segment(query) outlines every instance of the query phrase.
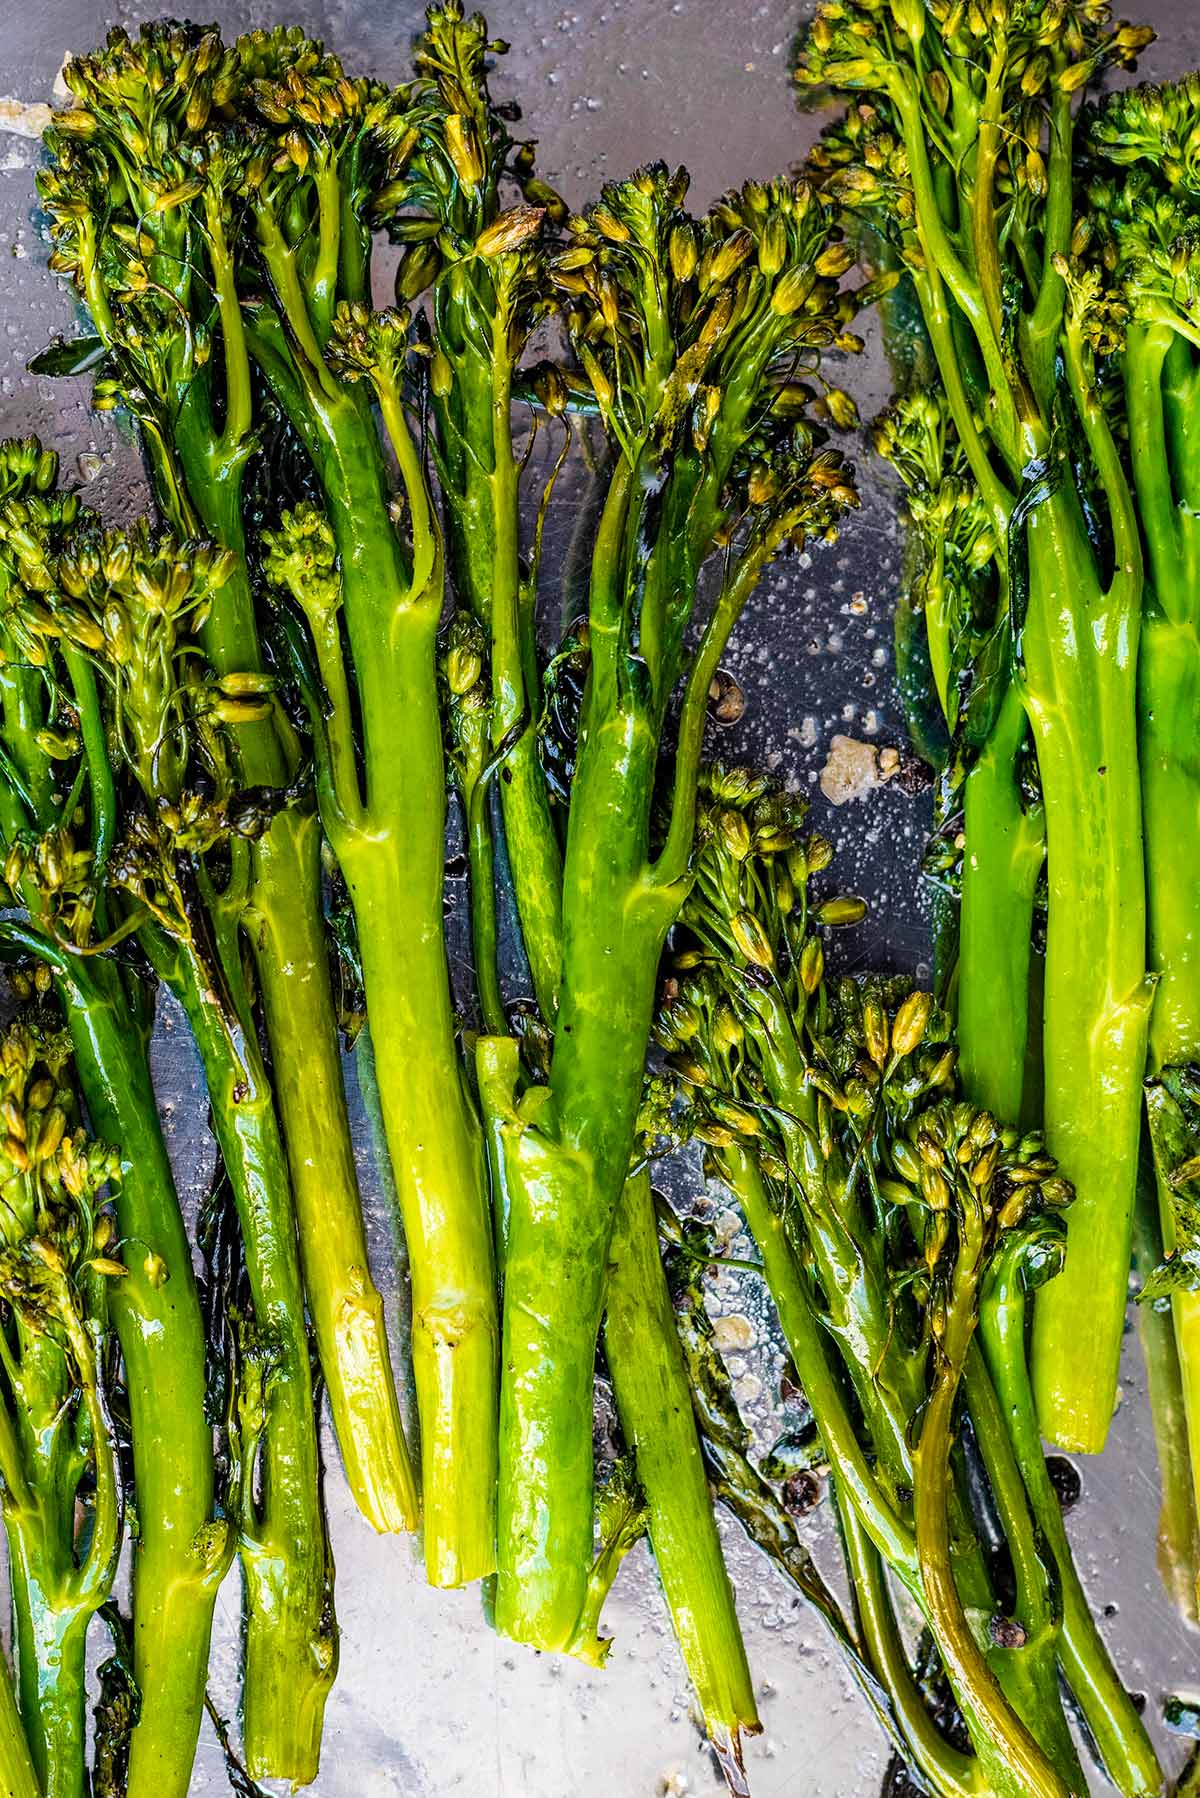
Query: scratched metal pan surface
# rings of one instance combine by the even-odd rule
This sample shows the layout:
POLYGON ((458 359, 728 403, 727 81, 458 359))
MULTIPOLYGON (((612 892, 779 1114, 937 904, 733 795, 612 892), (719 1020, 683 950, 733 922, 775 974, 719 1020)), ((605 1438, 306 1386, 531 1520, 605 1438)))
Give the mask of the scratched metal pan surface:
MULTIPOLYGON (((534 1656, 495 1637, 484 1623, 478 1592, 435 1593, 426 1588, 411 1544, 378 1538, 354 1515, 329 1437, 327 1496, 336 1555, 342 1669, 329 1708, 318 1798, 683 1798, 714 1798, 722 1786, 690 1712, 688 1690, 647 1553, 638 1548, 624 1566, 605 1616, 616 1642, 604 1672, 534 1656)), ((513 44, 497 88, 519 100, 546 174, 577 204, 608 179, 656 156, 688 165, 697 207, 740 180, 777 174, 798 159, 815 128, 794 111, 786 78, 797 0, 493 0, 491 26, 513 44)), ((858 962, 921 970, 930 950, 915 868, 927 815, 896 780, 835 811, 820 783, 835 734, 879 750, 904 743, 891 675, 890 614, 899 565, 891 501, 862 452, 864 507, 832 551, 773 569, 728 658, 749 699, 744 721, 720 744, 725 755, 763 760, 811 794, 816 822, 835 839, 846 883, 871 899, 871 914, 846 951, 858 962)), ((72 323, 71 301, 48 272, 32 197, 38 115, 26 109, 49 102, 64 55, 93 46, 113 22, 133 26, 159 9, 81 0, 0 0, 0 435, 41 432, 101 510, 118 515, 145 502, 137 458, 118 426, 90 414, 80 389, 27 375, 27 359, 72 323)), ((755 1798, 875 1798, 887 1759, 881 1738, 814 1618, 732 1526, 725 1532, 765 1726, 746 1751, 755 1798)), ((1092 1599, 1127 1680, 1156 1720, 1166 1693, 1200 1691, 1200 1640, 1182 1627, 1161 1591, 1155 1564, 1157 1474, 1136 1344, 1128 1344, 1120 1411, 1104 1458, 1079 1463, 1083 1491, 1070 1525, 1092 1599)), ((351 67, 399 79, 420 11, 415 0, 226 0, 209 7, 227 32, 294 20, 335 47, 351 67)), ((782 1356, 752 1276, 724 1273, 716 1296, 739 1395, 768 1443, 782 1356)), ((182 1021, 164 1015, 156 1038, 157 1076, 182 1188, 193 1198, 205 1187, 213 1158, 198 1073, 182 1021)), ((1168 76, 1200 62, 1200 9, 1193 0, 1146 0, 1134 10, 1161 34, 1142 64, 1146 76, 1168 76)), ((357 1121, 373 1243, 402 1337, 404 1287, 389 1216, 358 1106, 357 1121)), ((227 1712, 235 1706, 239 1593, 234 1579, 221 1592, 214 1649, 214 1696, 227 1712)), ((192 1788, 197 1795, 227 1790, 221 1752, 206 1725, 192 1788)), ((846 374, 868 417, 885 392, 880 361, 867 356, 846 374)), ((804 1526, 823 1565, 837 1566, 828 1523, 819 1508, 804 1526)), ((1166 1759, 1176 1765, 1182 1746, 1159 1731, 1166 1759)))

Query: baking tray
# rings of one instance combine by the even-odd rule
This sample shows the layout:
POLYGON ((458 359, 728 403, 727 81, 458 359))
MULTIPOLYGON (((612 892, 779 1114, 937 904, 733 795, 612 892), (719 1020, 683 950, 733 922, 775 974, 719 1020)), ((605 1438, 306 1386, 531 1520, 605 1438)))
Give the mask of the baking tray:
MULTIPOLYGON (((477 1592, 430 1591, 411 1542, 376 1537, 352 1509, 328 1429, 326 1495, 336 1559, 342 1666, 329 1707, 317 1798, 713 1798, 724 1788, 698 1728, 649 1555, 642 1545, 627 1558, 604 1617, 616 1641, 605 1671, 537 1656, 491 1634, 477 1592)), ((799 160, 818 127, 794 108, 787 73, 799 12, 788 0, 619 0, 562 6, 554 0, 513 0, 490 9, 490 26, 513 45, 494 82, 498 97, 518 99, 544 174, 576 205, 594 195, 602 182, 656 157, 688 165, 697 209, 733 183, 779 173, 799 160)), ((928 927, 916 866, 927 823, 927 799, 894 779, 835 809, 820 783, 835 734, 883 749, 905 745, 891 674, 891 610, 900 567, 892 497, 864 445, 859 454, 863 507, 833 548, 773 568, 726 657, 749 700, 744 718, 718 745, 725 757, 764 763, 811 796, 815 824, 834 840, 843 881, 871 901, 867 922, 838 940, 849 962, 928 973, 928 927)), ((47 271, 33 194, 38 106, 50 102, 64 55, 94 46, 112 23, 131 28, 160 9, 98 6, 87 0, 4 0, 0 22, 0 436, 37 431, 61 451, 65 477, 84 483, 88 502, 117 517, 146 503, 138 456, 116 422, 88 412, 83 383, 52 383, 26 373, 27 360, 74 321, 71 297, 47 271)), ((818 1622, 731 1523, 723 1529, 759 1696, 764 1733, 746 1745, 754 1798, 876 1798, 889 1756, 818 1622)), ((1130 1336, 1122 1370, 1122 1401, 1104 1457, 1076 1461, 1083 1488, 1069 1525, 1087 1587, 1128 1685, 1141 1694, 1168 1765, 1184 1748, 1157 1724, 1165 1694, 1200 1693, 1200 1637, 1184 1627, 1163 1594, 1154 1560, 1159 1486, 1137 1344, 1130 1336)), ((335 48, 350 68, 400 80, 422 9, 406 0, 274 1, 200 8, 228 33, 294 21, 335 48)), ((181 1019, 165 1011, 155 1041, 156 1074, 182 1191, 192 1203, 206 1186, 213 1156, 196 1062, 181 1019)), ((713 1305, 732 1317, 730 1363, 742 1400, 767 1444, 783 1355, 754 1276, 722 1272, 713 1305)), ((403 1354, 402 1262, 350 1065, 347 1071, 375 1264, 403 1354)), ((1200 64, 1200 7, 1192 0, 1150 0, 1136 11, 1160 33, 1140 69, 1150 79, 1200 64)), ((227 1715, 236 1710, 239 1598, 235 1573, 218 1598, 211 1691, 227 1715)), ((868 419, 887 394, 878 353, 859 358, 843 375, 868 419)), ((192 1786, 196 1795, 228 1790, 223 1754, 206 1722, 192 1786)), ((836 1577, 837 1554, 821 1507, 801 1525, 815 1555, 836 1577)))

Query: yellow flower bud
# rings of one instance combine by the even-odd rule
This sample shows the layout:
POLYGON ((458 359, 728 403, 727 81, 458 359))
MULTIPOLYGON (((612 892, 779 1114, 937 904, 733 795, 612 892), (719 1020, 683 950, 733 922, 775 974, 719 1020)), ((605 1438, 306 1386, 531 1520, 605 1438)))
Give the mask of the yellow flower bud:
POLYGON ((893 1026, 892 1037, 893 1052, 898 1058, 908 1054, 917 1048, 924 1036, 933 1007, 932 997, 928 992, 914 991, 907 996, 897 1011, 893 1026))
POLYGON ((731 921, 731 928, 735 943, 748 962, 765 970, 774 969, 775 959, 771 946, 761 923, 753 913, 743 910, 735 914, 731 921))

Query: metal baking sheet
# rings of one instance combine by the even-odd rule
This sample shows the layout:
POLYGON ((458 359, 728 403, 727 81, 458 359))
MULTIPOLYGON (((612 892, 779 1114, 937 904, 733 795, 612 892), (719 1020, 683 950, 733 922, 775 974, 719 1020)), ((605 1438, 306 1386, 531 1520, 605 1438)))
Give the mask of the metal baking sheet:
MULTIPOLYGON (((411 1543, 375 1537, 353 1512, 327 1435, 327 1498, 336 1555, 342 1670, 329 1707, 318 1798, 716 1798, 722 1783, 701 1738, 648 1553, 639 1547, 624 1565, 605 1617, 616 1643, 603 1673, 533 1655, 493 1636, 483 1620, 479 1594, 427 1590, 411 1543)), ((519 99, 545 174, 580 204, 605 180, 656 156, 688 165, 697 208, 730 185, 792 166, 817 128, 793 106, 787 66, 799 15, 790 0, 514 0, 491 8, 490 25, 514 46, 495 82, 498 94, 519 99)), ((833 549, 773 569, 728 658, 750 701, 743 722, 720 743, 726 756, 763 760, 812 795, 815 821, 838 843, 844 880, 872 901, 869 919, 845 944, 856 961, 920 970, 929 950, 915 863, 927 821, 923 801, 894 782, 835 812, 819 790, 833 734, 884 747, 904 745, 890 674, 891 605, 899 568, 890 497, 862 447, 864 508, 833 549)), ((0 15, 0 435, 41 432, 98 508, 117 515, 145 502, 136 453, 116 423, 89 414, 82 383, 52 383, 25 373, 27 359, 72 323, 71 298, 46 271, 33 194, 38 106, 50 101, 64 55, 93 46, 113 22, 133 27, 157 8, 104 7, 89 0, 4 0, 0 15)), ((887 1758, 882 1741, 815 1620, 731 1525, 725 1531, 765 1728, 746 1750, 755 1798, 875 1798, 887 1758)), ((1200 1693, 1200 1638, 1183 1627, 1163 1595, 1155 1568, 1157 1473, 1136 1343, 1127 1343, 1120 1410, 1106 1455, 1078 1463, 1084 1490, 1070 1526, 1092 1599, 1127 1681, 1157 1719, 1165 1693, 1200 1693)), ((350 67, 400 79, 421 10, 409 0, 251 0, 212 7, 226 33, 295 20, 336 48, 350 67)), ((181 1020, 164 1014, 156 1043, 157 1071, 182 1188, 194 1195, 206 1181, 212 1154, 194 1057, 181 1020)), ((743 1400, 768 1432, 782 1354, 752 1276, 723 1273, 714 1303, 743 1319, 731 1365, 743 1400)), ((1141 65, 1149 78, 1200 64, 1200 9, 1193 0, 1147 0, 1138 10, 1161 34, 1141 65)), ((358 1105, 356 1115, 373 1245, 402 1336, 404 1299, 393 1231, 358 1105)), ((227 1713, 235 1707, 239 1598, 235 1575, 218 1601, 212 1691, 227 1713)), ((879 357, 868 355, 844 373, 868 418, 887 390, 879 357)), ((206 1723, 193 1782, 195 1795, 228 1789, 221 1753, 206 1723)), ((821 1509, 804 1526, 823 1565, 837 1565, 821 1509)), ((1179 1763, 1182 1745, 1158 1732, 1169 1764, 1179 1763)))

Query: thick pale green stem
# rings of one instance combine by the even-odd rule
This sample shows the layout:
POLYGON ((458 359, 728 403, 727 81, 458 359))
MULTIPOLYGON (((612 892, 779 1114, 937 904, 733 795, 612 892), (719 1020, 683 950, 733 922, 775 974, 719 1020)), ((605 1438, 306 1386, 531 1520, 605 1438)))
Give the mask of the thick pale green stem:
POLYGON ((604 1342, 623 1430, 635 1454, 638 1478, 647 1501, 650 1540, 679 1643, 710 1737, 735 1751, 740 1731, 759 1728, 753 1687, 717 1529, 691 1402, 690 1388, 660 1255, 648 1176, 641 1174, 628 1180, 618 1207, 608 1274, 604 1342))
POLYGON ((1034 898, 1043 858, 1042 818, 1023 809, 1016 766, 1026 728, 1020 695, 1010 686, 996 724, 965 782, 965 845, 963 861, 957 992, 961 1076, 966 1094, 999 1118, 1021 1118, 1029 1018, 1028 1003, 1034 898))
POLYGON ((493 1256, 481 1134, 465 1089, 456 1046, 443 933, 445 779, 434 660, 438 605, 431 594, 406 604, 398 587, 387 605, 385 542, 374 560, 365 555, 370 521, 360 514, 355 523, 362 565, 346 572, 344 590, 363 712, 367 775, 366 826, 337 833, 334 839, 354 907, 381 1106, 409 1255, 413 1301, 412 1352, 421 1424, 426 1568, 432 1583, 452 1586, 483 1577, 495 1566, 495 1482, 498 1325, 493 1256))
POLYGON ((565 871, 563 980, 539 1157, 510 1183, 502 1365, 497 1624, 505 1633, 542 1648, 563 1648, 570 1642, 584 1599, 591 1560, 593 1527, 592 1384, 607 1257, 615 1211, 629 1169, 661 948, 675 905, 647 880, 649 809, 656 745, 648 720, 619 713, 585 729, 574 787, 565 871))
POLYGON ((484 1577, 495 1565, 497 1326, 491 1229, 483 1187, 483 1146, 463 1086, 453 1040, 440 931, 440 882, 435 911, 413 887, 414 865, 401 819, 416 813, 397 813, 398 824, 357 848, 352 841, 340 858, 355 909, 382 1117, 400 1203, 412 1284, 412 1357, 422 1431, 422 1473, 426 1570, 432 1583, 450 1587, 484 1577), (401 966, 396 967, 396 944, 402 945, 401 966))
MULTIPOLYGON (((317 822, 288 808, 275 816, 253 849, 253 881, 247 921, 266 1018, 275 1090, 289 1163, 306 1287, 334 1424, 350 1487, 364 1516, 381 1532, 416 1528, 415 1484, 397 1403, 380 1297, 370 1275, 342 1075, 321 904, 317 822)), ((233 576, 220 590, 204 629, 203 645, 217 675, 260 671, 264 663, 246 564, 241 480, 244 451, 230 452, 195 409, 184 408, 179 431, 181 461, 190 495, 207 529, 239 558, 233 576)), ((235 742, 240 773, 247 785, 287 786, 296 757, 281 712, 270 717, 236 727, 235 742)))
POLYGON ((284 1128, 307 1300, 348 1482, 362 1514, 380 1531, 405 1531, 417 1528, 417 1488, 407 1449, 390 1360, 382 1298, 371 1275, 336 1047, 339 1035, 332 1002, 324 921, 310 901, 319 884, 320 828, 315 814, 289 807, 255 846, 254 898, 247 918, 272 1053, 274 1090, 284 1128))
POLYGON ((495 1567, 494 1476, 496 1452, 497 1310, 482 1140, 463 1082, 456 1046, 443 929, 445 774, 435 666, 436 634, 442 599, 440 559, 421 476, 402 419, 393 421, 392 435, 409 486, 420 578, 407 570, 389 511, 389 498, 376 427, 366 403, 314 377, 304 387, 276 325, 264 317, 254 349, 320 474, 341 563, 344 609, 361 712, 366 798, 348 814, 325 792, 323 821, 343 869, 354 907, 384 1125, 403 1220, 413 1285, 413 1355, 421 1427, 426 1569, 433 1584, 452 1585, 483 1577, 495 1567))
POLYGON ((1140 590, 1135 570, 1119 569, 1107 593, 1097 578, 1088 536, 1074 494, 1062 488, 1034 511, 1029 521, 1030 599, 1024 637, 1026 702, 1037 745, 1046 816, 1049 892, 1044 1018, 1045 1124, 1048 1148, 1078 1191, 1068 1216, 1068 1251, 1064 1271, 1039 1294, 1034 1331, 1034 1383, 1043 1430, 1055 1440, 1081 1452, 1098 1452, 1105 1440, 1115 1399, 1128 1276, 1150 996, 1145 963, 1145 907, 1135 702, 1140 590))

